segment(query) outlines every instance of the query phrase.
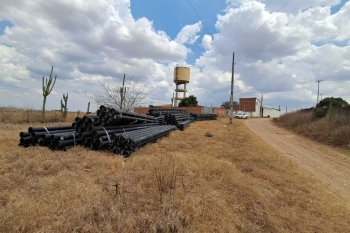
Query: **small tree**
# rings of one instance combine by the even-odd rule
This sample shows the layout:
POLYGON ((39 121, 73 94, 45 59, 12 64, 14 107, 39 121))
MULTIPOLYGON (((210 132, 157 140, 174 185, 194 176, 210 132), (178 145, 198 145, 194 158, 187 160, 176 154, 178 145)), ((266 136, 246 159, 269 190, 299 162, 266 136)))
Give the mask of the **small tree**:
POLYGON ((43 95, 44 99, 43 100, 42 117, 42 121, 44 121, 45 117, 45 110, 46 102, 46 98, 51 92, 54 86, 56 81, 57 76, 56 74, 53 82, 52 72, 53 74, 53 65, 51 71, 49 79, 50 80, 46 79, 44 84, 44 77, 43 75, 42 81, 43 95))
POLYGON ((64 119, 66 119, 67 115, 67 110, 68 110, 67 106, 68 96, 68 92, 66 96, 63 94, 63 96, 64 104, 61 98, 61 112, 64 119))
MULTIPOLYGON (((221 107, 226 109, 230 109, 230 101, 226 101, 222 103, 221 106, 221 107)), ((233 106, 237 105, 239 104, 235 101, 233 101, 233 106)))
POLYGON ((330 116, 332 112, 332 108, 336 107, 337 108, 346 107, 350 105, 346 102, 346 101, 339 97, 337 98, 331 97, 327 97, 319 102, 314 109, 313 114, 313 119, 317 119, 322 118, 328 115, 330 118, 330 116))
POLYGON ((196 97, 192 95, 189 95, 191 96, 185 98, 181 100, 178 106, 181 107, 193 107, 198 106, 198 102, 196 97))
POLYGON ((132 111, 134 107, 140 105, 147 96, 147 88, 143 85, 131 82, 125 82, 125 76, 124 74, 123 82, 119 84, 110 84, 99 82, 100 88, 98 92, 90 97, 96 104, 114 108, 118 108, 125 111, 132 111))

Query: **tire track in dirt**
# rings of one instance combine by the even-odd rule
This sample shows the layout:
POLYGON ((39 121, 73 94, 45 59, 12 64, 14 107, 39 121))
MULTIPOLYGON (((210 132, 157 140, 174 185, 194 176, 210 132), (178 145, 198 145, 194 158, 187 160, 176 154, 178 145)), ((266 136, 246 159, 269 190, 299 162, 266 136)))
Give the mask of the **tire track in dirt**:
POLYGON ((276 149, 295 162, 301 167, 309 172, 324 182, 333 191, 349 199, 350 199, 350 152, 336 148, 331 147, 311 140, 287 130, 278 127, 274 125, 271 119, 266 119, 261 118, 257 119, 251 119, 245 122, 246 126, 255 133, 276 149))

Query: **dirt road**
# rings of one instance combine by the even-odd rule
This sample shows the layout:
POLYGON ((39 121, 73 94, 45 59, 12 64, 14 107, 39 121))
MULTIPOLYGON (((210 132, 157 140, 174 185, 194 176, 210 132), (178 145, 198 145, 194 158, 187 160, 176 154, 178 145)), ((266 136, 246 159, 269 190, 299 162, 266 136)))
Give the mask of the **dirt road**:
POLYGON ((295 134, 290 131, 280 128, 274 125, 271 119, 250 119, 245 122, 248 128, 258 135, 282 153, 290 158, 299 165, 310 172, 316 177, 323 181, 333 191, 345 197, 350 199, 350 152, 338 149, 316 142, 295 134))

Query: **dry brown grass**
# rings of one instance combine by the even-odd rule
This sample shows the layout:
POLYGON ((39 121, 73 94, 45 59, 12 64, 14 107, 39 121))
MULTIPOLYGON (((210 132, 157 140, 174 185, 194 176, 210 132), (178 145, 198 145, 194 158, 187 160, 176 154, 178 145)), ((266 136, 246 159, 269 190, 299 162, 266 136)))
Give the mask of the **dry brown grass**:
MULTIPOLYGON (((41 112, 40 110, 30 109, 24 109, 8 108, 0 107, 0 123, 10 123, 14 124, 33 123, 42 123, 41 112)), ((66 122, 70 124, 75 121, 74 120, 78 113, 72 112, 67 112, 67 117, 65 120, 62 116, 62 113, 59 111, 46 111, 45 116, 45 122, 49 123, 56 122, 66 122)), ((84 113, 80 113, 80 117, 84 115, 84 113)))
POLYGON ((312 120, 312 110, 306 111, 298 111, 286 114, 275 120, 274 122, 278 125, 294 131, 300 134, 323 143, 329 144, 329 145, 341 147, 346 149, 350 149, 350 129, 349 118, 343 115, 339 114, 333 114, 321 119, 317 120, 312 120))
POLYGON ((234 125, 225 125, 228 119, 219 119, 215 121, 193 123, 184 132, 178 131, 163 139, 136 152, 127 161, 110 153, 92 151, 79 147, 66 151, 51 151, 46 148, 23 148, 17 146, 19 131, 25 131, 30 124, 21 125, 0 124, 0 155, 0 232, 275 232, 350 232, 350 211, 349 200, 345 200, 329 191, 324 185, 273 149, 245 127, 243 121, 234 121, 234 125), (210 138, 203 136, 208 131, 215 135, 210 138))

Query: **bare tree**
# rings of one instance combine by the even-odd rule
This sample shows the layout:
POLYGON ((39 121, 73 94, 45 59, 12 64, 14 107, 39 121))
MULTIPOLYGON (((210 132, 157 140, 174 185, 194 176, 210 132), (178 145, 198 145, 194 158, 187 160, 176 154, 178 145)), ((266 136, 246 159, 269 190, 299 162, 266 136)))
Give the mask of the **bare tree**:
POLYGON ((117 108, 121 109, 125 111, 132 111, 134 107, 140 105, 147 96, 147 90, 144 85, 139 84, 132 82, 125 82, 125 75, 122 83, 112 84, 106 83, 99 81, 99 88, 98 92, 90 96, 90 97, 96 104, 100 105, 104 105, 110 107, 117 108))

